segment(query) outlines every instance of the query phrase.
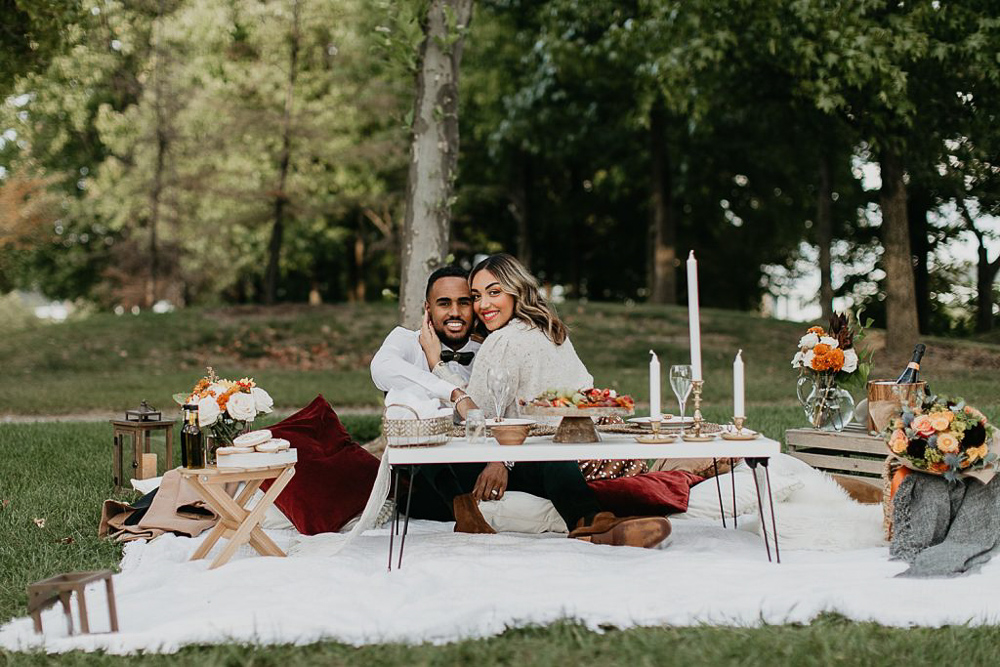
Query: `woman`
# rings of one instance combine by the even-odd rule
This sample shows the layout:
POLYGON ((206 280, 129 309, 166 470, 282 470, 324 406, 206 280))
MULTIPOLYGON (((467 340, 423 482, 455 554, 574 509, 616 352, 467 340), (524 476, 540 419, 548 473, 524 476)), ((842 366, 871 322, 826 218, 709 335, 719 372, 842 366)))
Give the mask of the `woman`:
POLYGON ((530 400, 548 389, 582 389, 592 387, 594 379, 576 353, 565 325, 541 295, 537 281, 515 258, 507 254, 497 254, 484 259, 472 271, 469 277, 475 315, 485 329, 486 339, 477 354, 474 367, 466 391, 475 403, 483 409, 487 417, 497 416, 488 381, 490 370, 498 369, 506 372, 511 393, 508 403, 500 408, 505 417, 515 413, 517 399, 530 400))

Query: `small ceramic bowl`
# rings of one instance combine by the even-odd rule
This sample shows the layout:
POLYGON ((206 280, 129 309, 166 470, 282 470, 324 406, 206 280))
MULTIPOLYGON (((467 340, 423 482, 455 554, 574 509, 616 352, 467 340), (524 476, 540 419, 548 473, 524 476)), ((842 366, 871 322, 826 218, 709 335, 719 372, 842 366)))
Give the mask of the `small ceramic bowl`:
POLYGON ((510 425, 496 425, 490 427, 491 433, 500 445, 520 445, 525 441, 531 424, 512 424, 510 425))

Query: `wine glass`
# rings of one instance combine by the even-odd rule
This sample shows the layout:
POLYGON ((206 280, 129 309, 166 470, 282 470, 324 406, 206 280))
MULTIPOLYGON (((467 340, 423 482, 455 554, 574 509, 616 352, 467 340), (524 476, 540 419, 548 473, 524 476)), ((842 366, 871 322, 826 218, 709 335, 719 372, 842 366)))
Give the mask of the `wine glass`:
POLYGON ((495 409, 495 418, 497 422, 502 421, 504 412, 509 401, 511 392, 510 381, 510 377, 506 370, 500 367, 492 367, 487 370, 487 387, 490 393, 495 409))
POLYGON ((692 388, 692 369, 691 365, 672 365, 669 373, 671 387, 678 401, 681 415, 681 419, 682 425, 684 420, 686 412, 686 404, 692 388))

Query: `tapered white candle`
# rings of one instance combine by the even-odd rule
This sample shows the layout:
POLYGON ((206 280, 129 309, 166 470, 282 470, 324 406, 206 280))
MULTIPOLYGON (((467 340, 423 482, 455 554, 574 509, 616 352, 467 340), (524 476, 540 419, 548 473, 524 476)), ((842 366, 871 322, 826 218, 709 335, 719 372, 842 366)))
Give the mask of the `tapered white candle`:
POLYGON ((657 355, 650 349, 651 358, 649 364, 649 383, 650 405, 650 418, 654 420, 661 418, 661 398, 660 394, 661 386, 661 370, 657 355))
POLYGON ((742 359, 742 350, 739 350, 733 364, 734 409, 733 416, 739 418, 745 418, 745 406, 744 363, 742 359))
POLYGON ((689 321, 689 330, 691 354, 692 380, 702 380, 702 363, 700 339, 700 319, 697 261, 692 250, 687 261, 687 274, 689 321))

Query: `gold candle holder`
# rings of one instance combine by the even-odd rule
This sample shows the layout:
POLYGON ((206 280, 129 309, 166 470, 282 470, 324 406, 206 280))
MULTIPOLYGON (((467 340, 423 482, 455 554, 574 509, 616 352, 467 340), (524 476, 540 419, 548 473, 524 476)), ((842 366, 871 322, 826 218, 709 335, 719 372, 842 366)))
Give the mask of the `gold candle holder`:
POLYGON ((702 432, 704 421, 700 410, 701 398, 704 380, 692 380, 692 392, 694 399, 694 405, 693 422, 691 428, 684 433, 683 440, 690 442, 706 442, 714 440, 713 436, 707 435, 702 432))
POLYGON ((759 434, 753 431, 748 430, 744 431, 744 425, 746 421, 746 417, 737 417, 733 416, 733 424, 735 427, 735 431, 724 431, 721 435, 722 438, 728 440, 752 440, 758 438, 759 434))

